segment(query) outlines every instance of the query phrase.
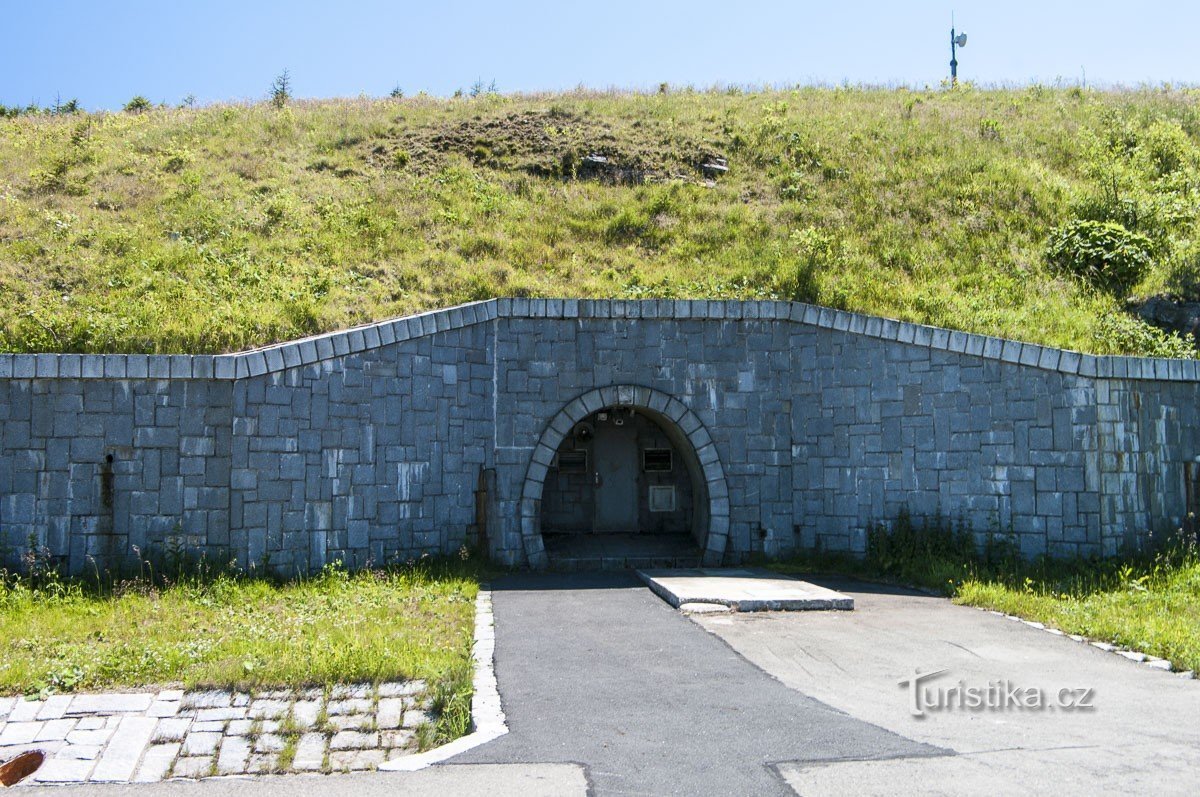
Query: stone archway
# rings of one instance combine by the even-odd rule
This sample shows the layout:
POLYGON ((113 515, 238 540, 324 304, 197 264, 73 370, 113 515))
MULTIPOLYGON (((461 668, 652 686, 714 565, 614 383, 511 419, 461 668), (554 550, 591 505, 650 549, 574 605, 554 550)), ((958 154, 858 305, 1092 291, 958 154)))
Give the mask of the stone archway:
POLYGON ((651 388, 633 385, 616 385, 591 390, 577 397, 559 411, 544 430, 533 452, 523 483, 519 507, 522 542, 528 565, 536 569, 545 568, 548 563, 541 533, 541 501, 548 470, 557 449, 576 424, 599 410, 611 407, 633 407, 650 414, 668 431, 674 433, 689 446, 699 472, 698 486, 703 492, 705 513, 692 521, 700 525, 697 536, 703 540, 703 561, 706 566, 718 566, 723 558, 729 535, 729 497, 726 479, 715 444, 699 418, 681 402, 665 393, 651 388))

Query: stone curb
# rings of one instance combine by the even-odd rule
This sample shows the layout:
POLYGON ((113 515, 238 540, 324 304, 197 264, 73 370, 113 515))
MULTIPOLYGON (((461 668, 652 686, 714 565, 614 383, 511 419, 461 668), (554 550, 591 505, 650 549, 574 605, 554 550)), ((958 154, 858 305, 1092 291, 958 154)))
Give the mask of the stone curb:
POLYGON ((1178 677, 1184 679, 1197 679, 1195 671, 1176 671, 1170 661, 1104 641, 1092 639, 1081 635, 1069 634, 1059 629, 1048 626, 1040 622, 1031 620, 982 607, 975 607, 990 614, 1023 624, 1032 628, 1044 631, 1052 635, 1090 646, 1102 651, 1115 654, 1135 663, 1142 664, 1148 668, 1168 673, 1173 673, 1178 677))
POLYGON ((686 300, 603 300, 502 298, 469 303, 236 353, 219 355, 73 354, 0 354, 0 378, 168 379, 238 380, 310 365, 412 339, 504 318, 635 320, 777 320, 1043 370, 1081 376, 1087 378, 1200 382, 1200 360, 1093 355, 1034 344, 788 301, 686 300))
POLYGON ((509 729, 503 711, 494 668, 495 634, 491 592, 489 584, 482 584, 477 595, 473 652, 474 666, 472 708, 472 732, 437 748, 381 764, 377 770, 411 772, 436 764, 507 734, 509 729))

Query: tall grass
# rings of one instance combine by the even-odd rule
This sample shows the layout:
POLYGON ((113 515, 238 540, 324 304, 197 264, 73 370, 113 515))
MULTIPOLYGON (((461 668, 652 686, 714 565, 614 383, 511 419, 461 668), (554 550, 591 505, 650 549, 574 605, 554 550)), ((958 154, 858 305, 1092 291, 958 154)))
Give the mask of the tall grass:
POLYGON ((1123 296, 1097 291, 1047 266, 1045 244, 1054 228, 1074 218, 1120 220, 1155 242, 1153 267, 1133 294, 1185 289, 1196 268, 1199 110, 1191 90, 1094 91, 1035 88, 935 91, 829 88, 624 94, 619 92, 436 99, 426 97, 158 109, 136 114, 29 116, 0 120, 0 351, 225 351, 466 300, 497 296, 794 298, 923 322, 1100 352, 1158 350, 1143 326, 1113 325, 1123 296), (620 177, 588 176, 582 160, 594 152, 623 167, 620 177), (701 168, 710 156, 727 157, 730 172, 709 182, 701 168))

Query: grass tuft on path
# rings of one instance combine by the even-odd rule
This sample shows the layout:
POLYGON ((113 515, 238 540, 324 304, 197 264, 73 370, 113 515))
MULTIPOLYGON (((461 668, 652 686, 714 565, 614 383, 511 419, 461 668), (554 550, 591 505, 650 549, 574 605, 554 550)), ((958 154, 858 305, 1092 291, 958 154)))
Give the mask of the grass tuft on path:
POLYGON ((464 671, 469 674, 478 571, 471 562, 425 562, 408 566, 350 573, 339 566, 328 566, 317 576, 285 582, 234 574, 186 577, 176 580, 140 578, 100 588, 42 573, 37 579, 0 573, 0 694, 106 689, 177 683, 187 687, 235 687, 244 689, 414 679, 427 679, 436 691, 462 691, 464 671))
POLYGON ((915 522, 903 519, 888 528, 878 527, 869 534, 868 553, 863 559, 828 553, 811 553, 770 567, 785 573, 834 572, 922 587, 948 595, 957 603, 995 610, 1040 622, 1069 634, 1081 635, 1169 660, 1177 671, 1200 671, 1200 548, 1194 535, 1175 534, 1154 551, 1114 559, 1022 560, 1006 538, 987 534, 981 544, 969 530, 939 521, 915 522))

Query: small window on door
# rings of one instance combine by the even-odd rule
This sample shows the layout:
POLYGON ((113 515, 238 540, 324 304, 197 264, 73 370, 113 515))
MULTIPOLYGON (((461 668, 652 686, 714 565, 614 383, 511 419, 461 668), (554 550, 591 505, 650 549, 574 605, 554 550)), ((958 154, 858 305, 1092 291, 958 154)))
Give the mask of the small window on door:
POLYGON ((671 512, 675 511, 675 487, 672 485, 649 486, 649 510, 656 513, 671 512))
POLYGON ((661 448, 643 450, 643 471, 650 472, 668 472, 672 470, 673 466, 673 453, 671 449, 661 448))
POLYGON ((557 454, 555 465, 560 473, 587 473, 587 454, 586 450, 572 450, 570 451, 562 451, 557 454))

